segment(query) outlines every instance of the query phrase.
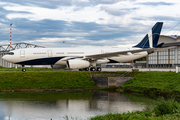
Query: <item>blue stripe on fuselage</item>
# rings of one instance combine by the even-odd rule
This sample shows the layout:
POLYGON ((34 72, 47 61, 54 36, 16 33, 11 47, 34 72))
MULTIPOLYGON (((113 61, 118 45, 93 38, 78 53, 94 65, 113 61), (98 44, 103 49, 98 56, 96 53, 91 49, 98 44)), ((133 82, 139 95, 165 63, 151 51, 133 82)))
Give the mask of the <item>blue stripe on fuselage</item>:
POLYGON ((50 58, 45 58, 30 60, 24 61, 16 63, 14 64, 28 65, 53 65, 54 64, 59 60, 65 57, 52 57, 50 58))

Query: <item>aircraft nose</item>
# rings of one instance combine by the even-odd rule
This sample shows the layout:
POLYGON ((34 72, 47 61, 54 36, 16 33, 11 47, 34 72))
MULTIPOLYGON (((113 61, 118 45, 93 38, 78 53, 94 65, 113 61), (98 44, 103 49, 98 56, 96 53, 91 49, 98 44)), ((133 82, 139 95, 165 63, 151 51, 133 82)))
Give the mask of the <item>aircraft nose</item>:
POLYGON ((6 60, 6 55, 5 55, 1 58, 4 60, 6 60))
POLYGON ((4 60, 9 61, 7 55, 5 55, 1 58, 4 60))

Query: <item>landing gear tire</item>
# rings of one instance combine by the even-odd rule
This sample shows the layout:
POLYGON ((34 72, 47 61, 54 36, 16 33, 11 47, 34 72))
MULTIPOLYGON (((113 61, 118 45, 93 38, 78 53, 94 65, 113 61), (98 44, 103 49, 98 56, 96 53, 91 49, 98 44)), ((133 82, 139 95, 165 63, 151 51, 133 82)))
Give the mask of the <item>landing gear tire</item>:
POLYGON ((97 71, 101 71, 102 70, 101 67, 97 67, 97 71))
POLYGON ((79 69, 79 71, 89 71, 89 68, 85 68, 83 69, 79 69))
POLYGON ((86 68, 83 70, 88 71, 89 71, 89 68, 86 68))
POLYGON ((91 71, 96 71, 95 67, 91 67, 90 70, 91 71))
POLYGON ((22 72, 26 72, 26 69, 24 68, 23 67, 22 72))

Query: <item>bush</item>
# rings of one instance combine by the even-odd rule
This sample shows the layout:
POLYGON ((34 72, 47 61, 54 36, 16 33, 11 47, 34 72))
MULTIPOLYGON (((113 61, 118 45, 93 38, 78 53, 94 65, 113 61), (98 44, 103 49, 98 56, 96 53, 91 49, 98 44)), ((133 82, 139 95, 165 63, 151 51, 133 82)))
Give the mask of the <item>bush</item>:
POLYGON ((156 108, 155 106, 154 111, 157 116, 160 115, 171 114, 178 113, 179 112, 180 106, 177 102, 178 101, 176 101, 173 99, 171 99, 167 101, 164 100, 164 98, 162 98, 159 100, 161 101, 156 103, 156 108))
POLYGON ((120 114, 114 114, 110 113, 104 116, 97 116, 90 119, 92 120, 124 120, 123 116, 120 114))

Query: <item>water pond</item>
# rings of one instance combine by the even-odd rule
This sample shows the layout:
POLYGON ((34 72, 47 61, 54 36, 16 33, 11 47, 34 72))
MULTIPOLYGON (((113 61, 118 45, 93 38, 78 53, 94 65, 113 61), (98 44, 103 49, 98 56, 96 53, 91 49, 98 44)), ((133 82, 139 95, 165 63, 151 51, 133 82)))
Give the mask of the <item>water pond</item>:
POLYGON ((83 92, 20 92, 4 93, 0 93, 0 120, 51 120, 56 120, 75 119, 87 119, 93 116, 105 114, 110 113, 121 113, 130 111, 141 110, 151 105, 154 101, 154 100, 147 98, 143 96, 136 96, 134 95, 117 93, 100 91, 87 91, 83 92))

